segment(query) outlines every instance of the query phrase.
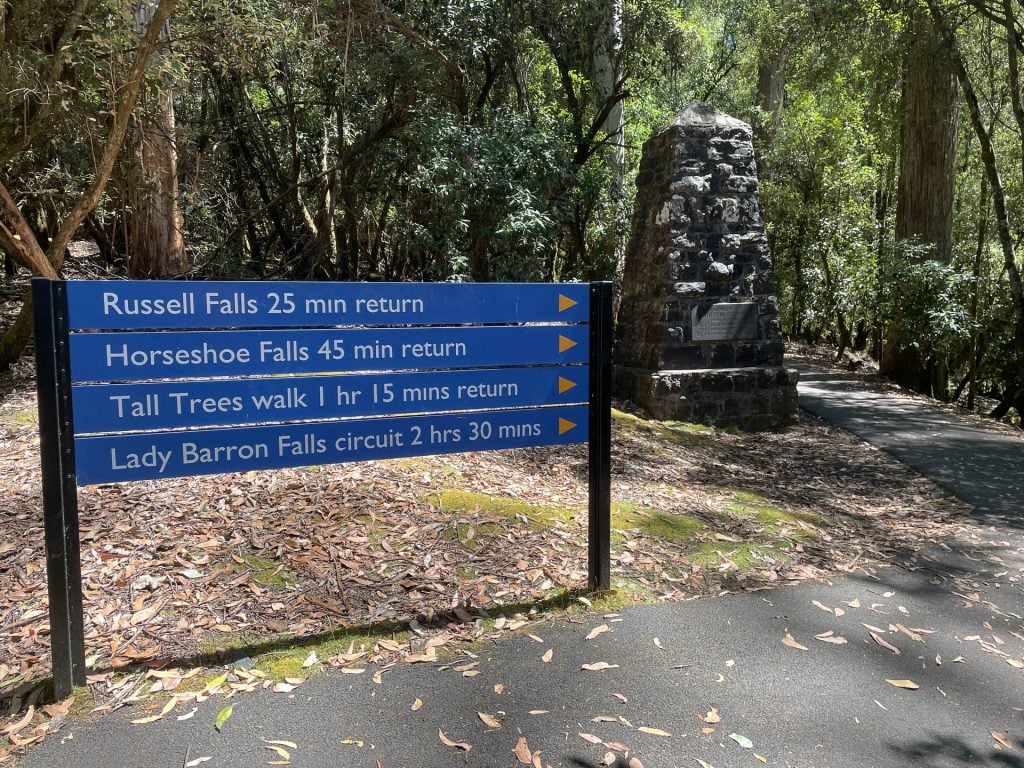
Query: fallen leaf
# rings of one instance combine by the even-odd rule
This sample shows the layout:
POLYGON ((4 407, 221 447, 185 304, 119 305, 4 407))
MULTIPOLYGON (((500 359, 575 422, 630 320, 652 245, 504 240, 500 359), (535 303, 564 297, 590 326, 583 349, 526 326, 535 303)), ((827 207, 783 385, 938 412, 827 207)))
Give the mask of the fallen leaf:
POLYGON ((699 758, 693 758, 698 764, 702 768, 715 768, 705 761, 699 758))
POLYGON ((491 728, 495 728, 496 729, 501 727, 501 723, 491 715, 481 712, 477 712, 478 718, 486 725, 491 728))
POLYGON ((1012 658, 1005 659, 1005 661, 1015 668, 1020 669, 1024 669, 1024 660, 1012 658))
POLYGON ((289 752, 282 747, 277 745, 271 745, 266 745, 266 749, 273 751, 280 756, 283 760, 290 760, 291 756, 289 752))
POLYGON ((753 749, 753 744, 750 739, 740 734, 736 733, 729 734, 729 738, 733 740, 742 747, 746 749, 753 749))
POLYGON ((891 644, 874 632, 869 632, 869 634, 875 643, 897 655, 901 655, 901 651, 895 646, 891 644))
POLYGON ((347 745, 353 745, 362 748, 364 744, 364 740, 349 738, 347 738, 339 741, 340 744, 347 745))
POLYGON ((422 708, 423 704, 422 700, 416 697, 411 707, 411 711, 417 711, 422 708))
POLYGON ((1015 749, 1012 742, 1006 734, 994 731, 990 733, 996 741, 1005 748, 1011 750, 1015 749))
POLYGON ((211 755, 197 758, 185 763, 185 768, 195 768, 203 763, 207 762, 213 759, 211 755))
POLYGON ((194 717, 198 710, 198 708, 195 708, 190 711, 176 718, 177 721, 185 721, 189 720, 194 717))
POLYGON ((470 744, 462 742, 457 742, 450 739, 440 728, 438 731, 438 737, 441 742, 447 746, 459 749, 464 751, 468 751, 472 748, 470 744))
POLYGON ((286 747, 293 749, 298 749, 297 744, 293 742, 285 740, 264 740, 266 744, 274 745, 278 745, 286 747))
POLYGON ((308 668, 318 663, 319 660, 315 652, 311 652, 306 658, 302 664, 302 668, 308 668))
POLYGON ((147 622, 156 616, 163 608, 168 600, 165 598, 144 609, 140 610, 133 614, 130 620, 131 627, 147 622))
POLYGON ((228 705, 221 710, 216 717, 214 725, 217 732, 221 731, 224 725, 233 713, 233 705, 228 705))
POLYGON ((814 606, 822 610, 830 613, 834 613, 833 609, 823 604, 817 600, 813 600, 812 603, 814 606))
POLYGON ((787 633, 782 639, 782 643, 787 646, 795 649, 800 650, 807 651, 808 648, 799 643, 791 634, 787 633))
POLYGON ((643 726, 636 729, 639 731, 651 735, 666 737, 671 737, 672 734, 661 729, 650 727, 643 726))
POLYGON ((610 627, 606 624, 602 624, 593 629, 585 638, 585 640, 590 640, 594 639, 604 633, 610 631, 610 627))
POLYGON ((860 608, 861 606, 859 599, 855 599, 850 601, 844 601, 846 605, 852 608, 860 608))
POLYGON ((535 709, 529 711, 528 714, 533 715, 540 715, 549 714, 550 712, 549 710, 535 709))
POLYGON ((494 692, 499 695, 503 693, 504 689, 504 685, 499 683, 494 686, 494 692))
POLYGON ((581 665, 581 669, 589 671, 600 671, 620 667, 616 664, 611 664, 602 661, 594 663, 581 665))
POLYGON ((599 763, 602 766, 612 766, 618 759, 614 752, 606 752, 605 754, 599 763))
POLYGON ((658 648, 662 650, 664 650, 664 648, 659 638, 655 637, 653 640, 653 644, 658 648))
POLYGON ((628 703, 628 698, 624 695, 620 693, 612 693, 612 695, 623 703, 628 703))
POLYGON ((715 724, 721 721, 718 708, 712 706, 706 714, 707 715, 698 715, 702 721, 709 724, 715 724))
POLYGON ((907 679, 886 679, 886 682, 898 688, 909 690, 916 690, 920 688, 920 686, 912 681, 907 679))
POLYGON ((600 715, 593 718, 591 718, 590 722, 596 722, 600 723, 605 722, 620 722, 619 718, 611 716, 600 715))
POLYGON ((517 742, 513 751, 520 764, 528 765, 532 763, 532 753, 528 745, 525 737, 520 737, 517 742))
POLYGON ((360 674, 364 673, 367 669, 363 668, 343 667, 338 671, 342 672, 340 673, 353 675, 360 674))
POLYGON ((295 690, 299 686, 281 682, 273 684, 272 691, 276 693, 290 693, 295 690))
POLYGON ((548 663, 552 661, 553 655, 553 649, 549 649, 542 655, 542 660, 544 663, 548 663))
POLYGON ((644 768, 643 763, 639 759, 635 757, 631 757, 628 762, 627 765, 628 768, 644 768))
POLYGON ((0 729, 0 734, 7 734, 16 733, 32 722, 32 718, 36 715, 36 707, 29 707, 29 710, 25 713, 25 717, 0 729))
POLYGON ((584 740, 592 744, 601 744, 603 739, 593 734, 581 732, 577 734, 584 740))
POLYGON ((136 719, 131 721, 132 724, 147 724, 161 720, 163 716, 159 714, 151 716, 136 719))
POLYGON ((893 626, 900 632, 906 635, 911 639, 917 642, 924 642, 922 635, 908 628, 901 624, 898 623, 893 626))
POLYGON ((845 644, 848 642, 846 638, 841 636, 836 635, 831 631, 815 636, 820 641, 833 644, 845 644))

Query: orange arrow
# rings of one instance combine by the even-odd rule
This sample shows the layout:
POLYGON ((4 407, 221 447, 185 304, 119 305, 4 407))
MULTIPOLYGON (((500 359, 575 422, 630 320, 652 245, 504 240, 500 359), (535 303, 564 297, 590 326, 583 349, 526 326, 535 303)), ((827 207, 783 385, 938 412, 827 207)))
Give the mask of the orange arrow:
POLYGON ((576 427, 577 424, 566 419, 559 417, 558 422, 559 435, 565 434, 568 431, 576 427))
POLYGON ((578 385, 574 382, 563 377, 559 376, 558 379, 558 390, 560 395, 576 387, 578 385))
POLYGON ((561 335, 559 335, 559 352, 564 352, 576 346, 577 346, 577 342, 561 335))
POLYGON ((558 311, 562 312, 578 304, 578 302, 572 299, 561 294, 559 294, 558 301, 558 311))

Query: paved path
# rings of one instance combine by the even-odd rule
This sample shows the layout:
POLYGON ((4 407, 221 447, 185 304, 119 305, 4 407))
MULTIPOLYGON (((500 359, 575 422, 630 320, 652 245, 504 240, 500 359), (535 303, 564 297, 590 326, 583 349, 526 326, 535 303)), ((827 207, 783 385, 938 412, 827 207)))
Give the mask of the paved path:
POLYGON ((1024 441, 1020 438, 977 427, 949 412, 894 394, 883 394, 865 387, 855 377, 796 366, 802 370, 799 388, 801 408, 848 430, 888 452, 975 507, 975 514, 1018 527, 1024 527, 1024 441))
MULTIPOLYGON (((581 621, 531 627, 543 643, 521 636, 476 649, 480 675, 471 678, 437 665, 398 665, 374 685, 370 675, 318 675, 289 696, 267 692, 237 697, 233 716, 218 734, 212 724, 224 701, 207 701, 192 719, 132 726, 137 710, 71 724, 28 754, 24 766, 179 768, 198 757, 211 757, 205 768, 263 765, 277 758, 261 740, 290 740, 292 766, 391 768, 517 767, 513 749, 523 736, 542 764, 565 768, 597 768, 608 749, 578 736, 583 732, 628 747, 646 768, 794 766, 801 768, 1024 768, 1024 671, 1007 662, 1024 657, 1024 547, 1015 528, 993 527, 968 544, 921 554, 916 565, 760 593, 634 608, 616 617, 590 616, 581 621), (899 623, 918 639, 897 630, 883 633, 899 656, 870 639, 865 623, 884 630, 899 623), (473 747, 463 753, 439 742, 438 730, 473 747), (618 666, 599 672, 581 671, 581 664, 602 661, 618 666), (910 679, 921 687, 912 691, 891 686, 886 679, 910 679), (1006 734, 1018 746, 1012 751, 998 745, 991 732, 1006 734), (697 717, 716 707, 722 722, 708 725, 697 717), (588 642, 583 637, 602 622, 612 630, 588 642), (476 713, 498 717, 503 727, 487 729, 476 713), (849 642, 832 644, 814 637, 831 631, 849 642), (800 650, 781 643, 788 634, 808 649, 800 650), (748 749, 729 736, 734 733, 751 741, 748 749), (593 721, 600 717, 623 717, 622 722, 593 721), (425 704, 416 712, 409 707, 417 697, 425 704), (548 648, 555 650, 549 664, 541 659, 548 648), (659 729, 669 735, 639 731, 640 727, 659 729)), ((841 421, 963 492, 988 513, 1013 518, 1020 504, 1006 488, 1020 488, 1022 445, 972 431, 949 416, 934 417, 912 405, 859 392, 848 380, 810 374, 802 391, 807 407, 841 421)), ((619 752, 615 768, 631 766, 619 752)))

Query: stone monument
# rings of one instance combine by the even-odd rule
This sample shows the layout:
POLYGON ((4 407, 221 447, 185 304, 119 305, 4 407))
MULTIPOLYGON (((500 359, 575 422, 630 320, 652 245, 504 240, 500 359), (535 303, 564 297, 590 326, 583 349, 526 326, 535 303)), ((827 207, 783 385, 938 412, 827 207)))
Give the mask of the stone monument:
POLYGON ((627 249, 614 348, 614 387, 617 395, 637 403, 654 417, 757 430, 779 428, 796 421, 798 372, 783 367, 783 345, 769 249, 761 215, 751 126, 695 100, 645 143, 639 174, 631 237, 627 249))

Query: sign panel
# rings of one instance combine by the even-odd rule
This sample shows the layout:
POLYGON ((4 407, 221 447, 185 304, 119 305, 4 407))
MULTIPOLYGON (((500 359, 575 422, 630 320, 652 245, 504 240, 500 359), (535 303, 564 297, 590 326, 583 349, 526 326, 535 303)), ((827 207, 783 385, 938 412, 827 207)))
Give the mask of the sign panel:
POLYGON ((554 367, 444 371, 440 372, 362 374, 122 384, 93 384, 72 386, 74 430, 76 434, 268 423, 366 416, 509 408, 586 402, 588 398, 588 366, 558 366, 554 367))
POLYGON ((585 322, 589 320, 589 288, 588 284, 382 283, 107 281, 71 281, 67 285, 70 330, 99 330, 340 326, 437 325, 468 323, 585 322))
POLYGON ((414 456, 586 442, 588 435, 588 405, 581 406, 525 409, 298 424, 83 437, 75 437, 78 480, 83 485, 100 483, 175 477, 414 456))
POLYGON ((698 341, 752 340, 758 338, 758 305, 753 302, 723 302, 706 306, 692 308, 691 315, 692 339, 698 341))
POLYGON ((587 326, 478 326, 474 327, 237 331, 217 331, 75 334, 70 337, 72 382, 118 381, 357 371, 485 367, 483 366, 582 363, 589 359, 589 332, 587 326))

